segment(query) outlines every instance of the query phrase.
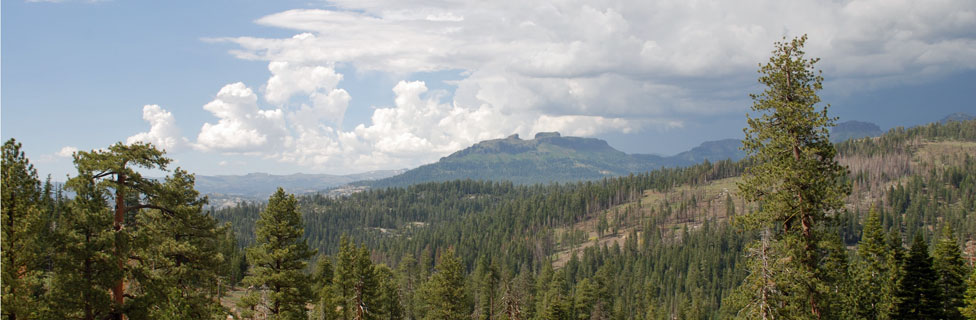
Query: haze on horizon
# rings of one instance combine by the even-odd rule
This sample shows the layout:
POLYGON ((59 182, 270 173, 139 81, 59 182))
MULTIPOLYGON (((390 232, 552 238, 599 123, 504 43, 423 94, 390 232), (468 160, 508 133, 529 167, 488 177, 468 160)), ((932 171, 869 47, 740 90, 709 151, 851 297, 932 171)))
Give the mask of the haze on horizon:
POLYGON ((520 1, 469 3, 414 1, 362 1, 239 3, 230 1, 143 3, 116 1, 3 1, 2 6, 2 136, 20 140, 42 174, 61 176, 72 171, 70 153, 122 142, 147 141, 167 150, 178 166, 205 175, 263 172, 282 174, 301 172, 338 174, 417 167, 486 139, 502 138, 517 132, 526 138, 543 131, 605 139, 614 147, 629 153, 675 154, 707 140, 740 137, 751 93, 758 92, 756 66, 767 59, 774 41, 808 33, 807 56, 820 57, 826 83, 821 97, 842 120, 871 121, 886 128, 930 122, 954 112, 973 112, 976 95, 976 6, 966 0, 923 3, 878 0, 822 2, 753 1, 729 3, 651 1, 539 3, 520 1))

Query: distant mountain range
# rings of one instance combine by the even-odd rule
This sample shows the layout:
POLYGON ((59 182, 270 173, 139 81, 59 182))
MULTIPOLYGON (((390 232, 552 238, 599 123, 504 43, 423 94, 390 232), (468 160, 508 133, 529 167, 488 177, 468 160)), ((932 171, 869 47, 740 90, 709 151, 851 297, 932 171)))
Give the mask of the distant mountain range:
MULTIPOLYGON (((509 181, 520 184, 581 181, 645 172, 660 168, 692 165, 706 160, 715 161, 727 159, 738 160, 745 157, 740 140, 732 139, 705 142, 690 150, 671 156, 644 154, 628 154, 611 147, 606 141, 593 138, 565 137, 556 132, 542 132, 525 141, 516 134, 503 139, 486 140, 442 158, 438 161, 410 170, 387 170, 348 175, 307 174, 275 175, 256 173, 239 176, 197 176, 197 189, 218 202, 232 203, 237 200, 263 200, 280 185, 290 192, 299 194, 334 189, 336 194, 345 194, 368 187, 406 186, 418 183, 462 179, 509 181)), ((880 136, 883 132, 875 123, 857 121, 844 121, 831 128, 831 141, 836 142, 859 138, 880 136)), ((955 113, 944 118, 940 122, 969 120, 976 117, 963 113, 955 113)))
POLYGON ((954 113, 949 115, 945 117, 941 120, 938 122, 942 123, 945 123, 951 121, 966 121, 976 119, 976 116, 971 115, 966 113, 958 112, 960 113, 954 113))
POLYGON ((835 143, 853 139, 868 137, 875 137, 880 136, 883 132, 879 126, 873 123, 857 121, 846 121, 844 122, 838 123, 831 129, 830 140, 835 143))
POLYGON ((298 194, 322 191, 358 181, 366 181, 391 177, 404 172, 406 170, 384 170, 346 175, 310 174, 273 175, 265 173, 252 173, 244 175, 224 175, 212 176, 196 175, 196 189, 201 193, 211 195, 212 199, 230 198, 235 199, 247 199, 264 200, 280 186, 289 192, 298 194))
MULTIPOLYGON (((868 137, 877 137, 883 134, 882 129, 876 124, 870 122, 854 121, 844 121, 836 124, 831 130, 831 141, 835 143, 853 139, 868 137)), ((945 123, 951 121, 966 121, 976 119, 976 116, 961 112, 957 112, 949 115, 940 120, 939 123, 945 123)))
POLYGON ((434 163, 421 166, 393 177, 366 182, 362 184, 374 187, 404 186, 418 183, 462 179, 509 181, 519 184, 562 182, 571 182, 640 173, 663 167, 685 166, 706 160, 715 161, 727 159, 739 160, 746 155, 740 149, 741 141, 734 139, 707 142, 691 150, 672 156, 665 156, 642 154, 628 154, 613 148, 606 141, 594 138, 564 137, 557 132, 543 132, 528 140, 523 140, 517 134, 506 138, 483 141, 445 157, 434 163))

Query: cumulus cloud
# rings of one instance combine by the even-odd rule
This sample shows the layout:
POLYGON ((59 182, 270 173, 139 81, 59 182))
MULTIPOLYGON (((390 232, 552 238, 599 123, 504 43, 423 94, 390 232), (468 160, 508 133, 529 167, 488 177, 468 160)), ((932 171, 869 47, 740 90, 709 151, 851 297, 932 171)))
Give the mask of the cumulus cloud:
POLYGON ((127 138, 126 143, 144 142, 149 143, 168 151, 172 151, 180 147, 186 143, 186 139, 181 136, 180 130, 176 125, 175 118, 172 113, 162 108, 158 105, 145 105, 143 108, 143 119, 150 124, 150 130, 146 132, 141 132, 127 138))
POLYGON ((204 123, 197 137, 195 148, 206 151, 210 150, 237 153, 262 153, 271 151, 280 146, 286 134, 283 111, 281 109, 265 110, 259 109, 257 102, 257 95, 241 82, 225 85, 218 93, 215 99, 202 107, 219 119, 217 123, 204 123))
POLYGON ((205 124, 197 139, 197 148, 226 152, 251 152, 308 166, 336 165, 345 169, 408 166, 428 161, 483 139, 556 130, 568 135, 591 135, 609 132, 627 133, 648 128, 679 128, 700 115, 740 114, 750 105, 747 94, 755 85, 756 64, 767 59, 774 40, 809 33, 808 56, 824 58, 820 66, 830 82, 849 91, 927 79, 976 68, 976 8, 967 0, 948 0, 930 3, 879 0, 817 1, 752 0, 731 2, 667 1, 569 1, 551 3, 511 0, 466 3, 446 1, 336 0, 332 9, 301 9, 285 11, 260 18, 256 23, 295 31, 295 36, 280 38, 245 37, 209 39, 237 44, 232 54, 242 59, 267 61, 271 76, 263 87, 263 101, 276 109, 261 110, 255 92, 240 83, 226 86, 206 108, 219 118, 217 124, 205 124), (428 91, 426 83, 402 81, 393 88, 396 97, 391 107, 376 107, 368 124, 341 125, 352 96, 340 86, 343 76, 334 70, 337 64, 401 77, 420 73, 451 70, 462 72, 452 91, 428 91))
POLYGON ((71 146, 65 146, 59 151, 55 153, 55 156, 60 157, 68 158, 73 156, 73 154, 79 151, 79 149, 75 147, 71 146))

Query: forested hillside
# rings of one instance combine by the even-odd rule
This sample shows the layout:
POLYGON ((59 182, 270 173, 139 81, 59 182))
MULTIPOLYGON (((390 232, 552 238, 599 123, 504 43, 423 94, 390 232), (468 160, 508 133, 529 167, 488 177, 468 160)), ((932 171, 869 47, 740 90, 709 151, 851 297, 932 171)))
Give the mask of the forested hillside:
MULTIPOLYGON (((477 275, 487 265, 496 269, 498 280, 491 291, 502 295, 503 285, 516 286, 522 280, 525 313, 534 314, 552 306, 543 301, 553 285, 568 302, 596 286, 603 294, 599 303, 607 314, 631 319, 651 313, 656 318, 723 317, 722 302, 745 276, 745 244, 759 236, 729 224, 741 213, 755 209, 737 196, 735 186, 748 162, 721 161, 677 169, 665 169, 637 175, 582 183, 526 186, 505 182, 459 181, 420 184, 404 188, 375 189, 336 199, 317 194, 298 197, 310 245, 322 254, 336 255, 343 234, 370 249, 372 261, 395 267, 405 276, 430 275, 438 258, 450 247, 462 262, 469 277, 468 290, 473 294, 478 290, 477 275)), ((876 208, 883 233, 907 245, 917 231, 932 245, 936 244, 944 227, 950 225, 970 267, 976 251, 976 121, 893 129, 881 137, 848 141, 837 145, 839 162, 849 167, 852 191, 843 210, 830 219, 829 228, 842 239, 846 247, 857 248, 869 209, 876 208)), ((245 204, 214 212, 214 216, 233 225, 244 244, 252 242, 249 231, 262 205, 245 204)))

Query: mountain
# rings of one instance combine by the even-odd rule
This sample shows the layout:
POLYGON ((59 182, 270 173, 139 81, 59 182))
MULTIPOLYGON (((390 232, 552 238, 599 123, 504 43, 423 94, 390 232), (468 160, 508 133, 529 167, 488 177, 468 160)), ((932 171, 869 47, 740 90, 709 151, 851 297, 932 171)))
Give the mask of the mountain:
POLYGON ((879 126, 873 123, 857 121, 844 121, 846 122, 837 123, 836 126, 831 129, 830 137, 831 141, 835 143, 853 139, 868 137, 875 137, 879 136, 883 133, 879 126))
POLYGON ((949 115, 945 117, 941 120, 938 122, 944 124, 951 121, 966 121, 976 119, 976 116, 961 112, 957 112, 959 113, 954 113, 949 115))
POLYGON ((196 189, 203 194, 210 194, 212 199, 228 196, 235 198, 244 198, 263 199, 270 195, 280 186, 290 193, 300 194, 324 190, 347 184, 355 181, 372 180, 390 177, 404 172, 404 170, 382 170, 348 175, 312 174, 273 175, 265 173, 253 173, 241 175, 196 176, 196 189))
POLYGON ((745 151, 741 150, 742 145, 742 141, 737 139, 723 139, 725 140, 709 141, 705 142, 698 146, 688 151, 683 152, 671 157, 676 164, 690 165, 703 162, 705 160, 714 161, 718 160, 731 159, 736 160, 744 158, 746 155, 745 151), (679 163, 682 159, 686 163, 679 163))
POLYGON ((648 171, 663 167, 686 166, 706 160, 741 159, 745 154, 737 148, 742 143, 734 139, 707 142, 693 149, 670 157, 641 154, 628 154, 613 148, 605 140, 577 137, 565 137, 556 132, 543 132, 535 135, 534 139, 523 140, 516 134, 503 139, 486 140, 442 158, 438 162, 422 166, 393 177, 363 183, 373 187, 402 186, 426 182, 463 179, 509 181, 519 184, 527 184, 591 180, 648 171))

